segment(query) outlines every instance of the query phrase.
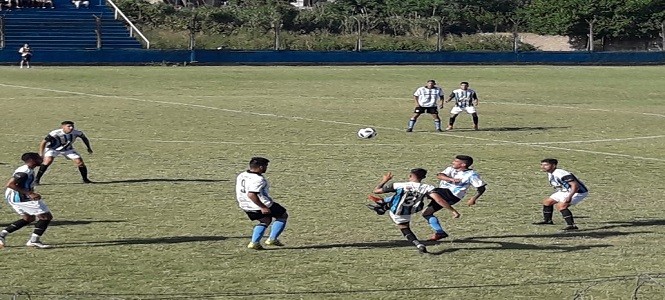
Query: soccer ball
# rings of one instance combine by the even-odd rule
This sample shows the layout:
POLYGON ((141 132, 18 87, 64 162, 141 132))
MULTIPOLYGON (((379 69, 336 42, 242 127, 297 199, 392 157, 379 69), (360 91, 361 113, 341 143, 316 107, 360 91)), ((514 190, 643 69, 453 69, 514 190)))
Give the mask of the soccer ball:
POLYGON ((363 128, 358 131, 357 134, 358 137, 364 139, 369 139, 375 137, 377 134, 376 130, 370 127, 366 128, 363 128))

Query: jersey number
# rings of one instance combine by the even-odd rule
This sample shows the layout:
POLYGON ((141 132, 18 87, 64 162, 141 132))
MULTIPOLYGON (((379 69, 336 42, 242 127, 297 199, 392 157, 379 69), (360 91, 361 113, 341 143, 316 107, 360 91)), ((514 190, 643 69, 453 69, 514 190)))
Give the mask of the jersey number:
POLYGON ((245 181, 246 180, 242 179, 240 184, 241 186, 241 190, 240 188, 241 193, 246 193, 245 182, 245 181))

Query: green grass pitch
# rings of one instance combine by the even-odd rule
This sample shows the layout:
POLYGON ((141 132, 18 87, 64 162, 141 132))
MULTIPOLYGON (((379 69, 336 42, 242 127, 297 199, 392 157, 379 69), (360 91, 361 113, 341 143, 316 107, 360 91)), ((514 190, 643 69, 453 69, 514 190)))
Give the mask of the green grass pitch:
MULTIPOLYGON (((36 67, 31 70, 1 67, 0 172, 8 180, 24 151, 36 151, 40 140, 63 120, 71 120, 90 137, 95 153, 88 156, 80 140, 76 145, 89 166, 91 179, 101 184, 83 185, 74 164, 58 157, 38 188, 56 217, 43 238, 56 248, 42 251, 23 247, 32 227, 11 234, 0 254, 0 300, 22 292, 22 299, 68 299, 404 299, 661 299, 665 293, 665 216, 663 209, 665 154, 665 74, 663 67, 434 66, 290 67, 36 67), (463 217, 453 221, 447 212, 437 213, 451 237, 428 248, 439 255, 419 255, 414 247, 407 244, 387 216, 378 217, 364 207, 369 192, 385 171, 393 171, 398 179, 405 179, 409 168, 422 167, 432 172, 426 181, 434 184, 433 173, 446 167, 457 153, 475 157, 475 167, 488 183, 488 190, 475 207, 457 206, 463 217), (288 209, 291 216, 282 240, 287 247, 260 252, 245 249, 253 225, 237 207, 234 194, 235 175, 244 170, 251 155, 272 159, 267 175, 274 198, 288 209), (480 97, 480 131, 471 131, 471 116, 460 114, 453 132, 435 133, 431 117, 423 114, 413 134, 403 131, 413 108, 412 92, 428 79, 436 79, 448 94, 461 81, 469 81, 480 97), (573 208, 580 232, 560 233, 564 221, 557 212, 554 227, 535 227, 530 223, 541 219, 541 200, 552 192, 538 162, 545 157, 559 158, 561 167, 578 175, 592 191, 588 199, 573 208), (369 141, 356 138, 357 129, 370 126, 376 128, 379 136, 369 141)), ((0 225, 5 226, 18 217, 4 202, 0 206, 0 225)), ((422 240, 430 234, 429 225, 417 216, 411 225, 422 240)), ((450 104, 441 113, 445 123, 450 104)))

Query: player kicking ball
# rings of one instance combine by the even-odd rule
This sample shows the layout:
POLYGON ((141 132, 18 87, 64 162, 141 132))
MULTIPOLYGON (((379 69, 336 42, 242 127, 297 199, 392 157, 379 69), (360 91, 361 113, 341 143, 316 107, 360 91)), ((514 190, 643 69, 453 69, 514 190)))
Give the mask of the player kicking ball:
POLYGON ((34 191, 35 178, 34 169, 42 163, 42 158, 38 153, 31 152, 22 154, 21 159, 25 164, 14 171, 12 178, 8 181, 5 196, 8 203, 22 218, 7 226, 4 230, 0 231, 0 249, 6 245, 5 239, 7 235, 20 229, 38 219, 31 237, 25 245, 29 247, 42 248, 50 248, 50 246, 42 243, 40 239, 46 230, 52 219, 52 215, 49 209, 39 194, 34 191))
POLYGON ((415 168, 410 171, 407 182, 388 183, 393 177, 391 172, 386 173, 372 192, 376 194, 394 193, 393 195, 382 199, 380 197, 370 196, 370 199, 375 200, 376 204, 368 206, 378 214, 383 215, 387 211, 393 221, 407 240, 415 245, 419 252, 423 253, 427 253, 426 246, 421 242, 417 238, 410 228, 411 216, 424 208, 424 200, 427 198, 431 199, 452 212, 454 218, 459 218, 460 214, 435 192, 435 187, 421 182, 426 177, 427 171, 421 168, 415 168))

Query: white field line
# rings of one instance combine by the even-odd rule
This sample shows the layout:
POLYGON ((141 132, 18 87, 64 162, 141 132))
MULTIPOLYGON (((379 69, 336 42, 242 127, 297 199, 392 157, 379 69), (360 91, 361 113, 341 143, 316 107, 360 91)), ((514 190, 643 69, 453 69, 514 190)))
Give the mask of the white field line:
MULTIPOLYGON (((108 98, 129 100, 133 101, 151 103, 200 108, 229 112, 239 114, 247 114, 270 117, 319 122, 343 125, 362 126, 372 126, 370 125, 338 121, 279 115, 275 114, 251 112, 213 107, 204 105, 174 102, 155 100, 150 100, 131 97, 93 94, 80 92, 51 89, 7 84, 0 83, 0 86, 23 89, 47 91, 57 93, 63 93, 100 98, 108 98)), ((665 162, 665 159, 636 156, 607 152, 584 150, 533 144, 526 144, 518 142, 484 138, 455 135, 449 133, 423 132, 426 134, 455 137, 489 142, 528 146, 569 151, 574 152, 578 152, 630 158, 665 162)), ((374 126, 375 128, 398 131, 403 131, 403 129, 374 126)))

